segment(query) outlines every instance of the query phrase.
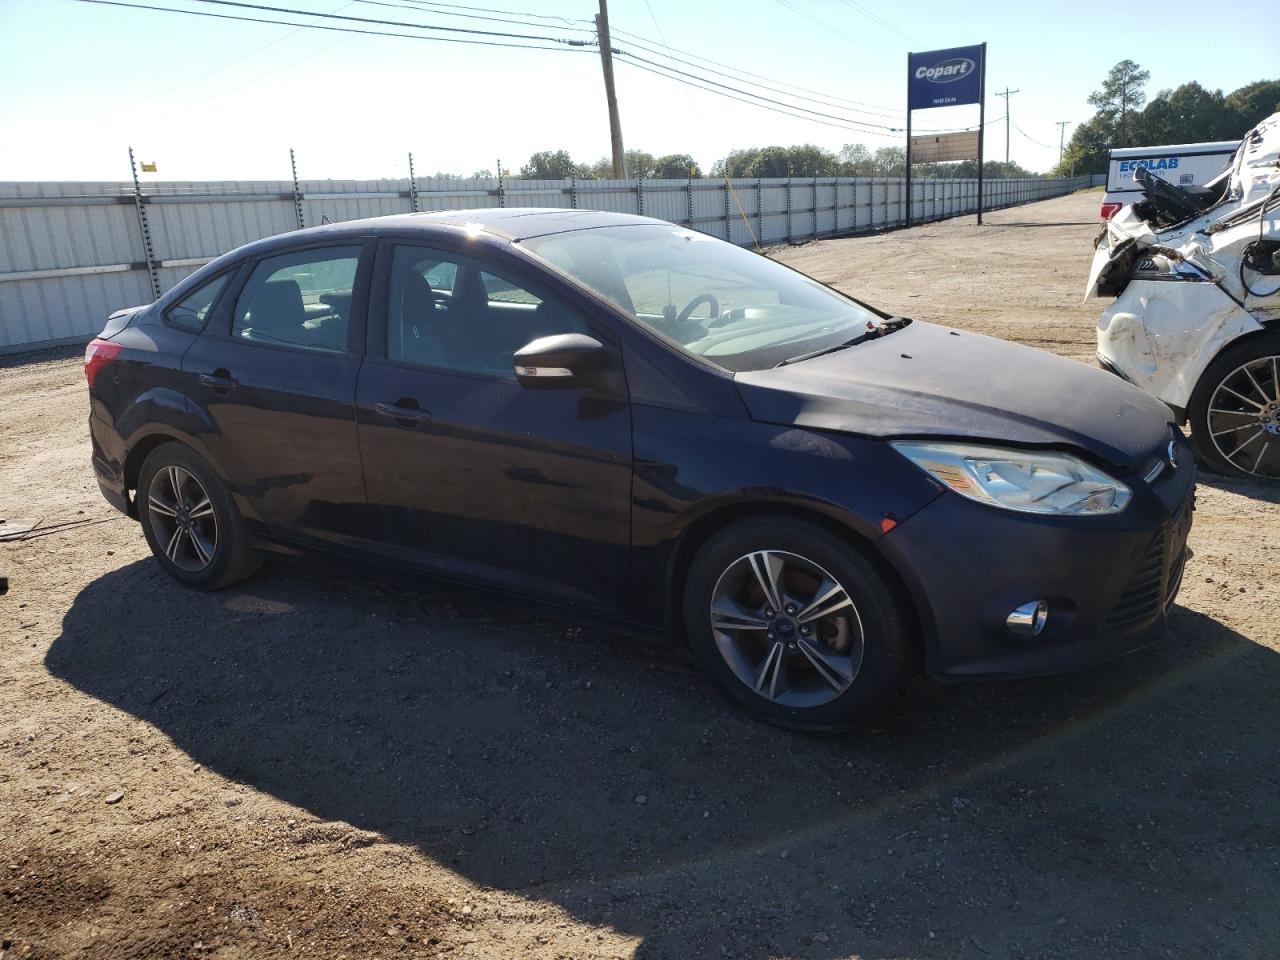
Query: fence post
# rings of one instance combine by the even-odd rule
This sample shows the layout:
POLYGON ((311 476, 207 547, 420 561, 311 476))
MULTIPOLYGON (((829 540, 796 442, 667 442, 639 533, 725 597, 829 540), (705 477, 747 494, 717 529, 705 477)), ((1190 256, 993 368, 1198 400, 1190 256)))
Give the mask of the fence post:
POLYGON ((760 177, 755 177, 755 241, 757 247, 764 242, 764 202, 762 189, 760 189, 760 177))
POLYGON ((497 162, 498 186, 498 202, 499 208, 505 208, 505 187, 503 169, 499 158, 497 162))
POLYGON ((140 230, 146 267, 153 296, 153 300, 159 298, 161 292, 156 267, 153 245, 146 213, 145 206, 132 147, 130 145, 129 154, 134 190, 134 204, 140 230))
POLYGON ((299 187, 294 149, 289 148, 293 186, 293 196, 298 229, 305 229, 304 213, 302 203, 302 196, 299 187))
POLYGON ((692 167, 688 175, 686 190, 687 194, 687 224, 689 228, 694 229, 694 215, 693 186, 692 167))
POLYGON ((411 212, 419 212, 418 193, 412 151, 408 155, 410 187, 410 200, 411 212))
POLYGON ((792 180, 789 175, 786 182, 786 210, 787 240, 789 244, 793 241, 793 229, 792 180))
POLYGON ((818 217, 818 190, 817 177, 815 176, 812 183, 811 194, 813 213, 813 236, 816 240, 819 234, 818 217))
POLYGON ((725 226, 725 240, 731 242, 732 232, 731 205, 731 186, 728 178, 726 175, 723 188, 725 226))
POLYGON ((637 191, 638 213, 641 217, 645 215, 644 188, 644 177, 642 173, 637 180, 637 191))
POLYGON ((578 208, 578 197, 576 183, 576 174, 571 174, 570 179, 570 188, 571 208, 576 209, 578 208))

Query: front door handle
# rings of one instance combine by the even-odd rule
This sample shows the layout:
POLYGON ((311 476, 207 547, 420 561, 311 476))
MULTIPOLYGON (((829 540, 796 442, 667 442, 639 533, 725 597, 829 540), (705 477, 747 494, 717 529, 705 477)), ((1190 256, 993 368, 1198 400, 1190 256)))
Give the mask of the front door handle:
POLYGON ((384 402, 375 403, 374 408, 378 413, 396 420, 402 426, 413 427, 432 418, 430 412, 419 408, 406 406, 402 401, 396 403, 384 402))
POLYGON ((202 384, 212 387, 216 392, 225 393, 238 386, 238 381, 230 376, 227 370, 221 368, 211 373, 199 374, 199 380, 202 384))

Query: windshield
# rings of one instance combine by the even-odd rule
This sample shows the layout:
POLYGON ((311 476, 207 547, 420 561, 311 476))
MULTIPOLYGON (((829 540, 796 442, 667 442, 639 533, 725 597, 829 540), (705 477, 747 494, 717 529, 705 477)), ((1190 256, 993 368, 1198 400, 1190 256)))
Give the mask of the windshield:
POLYGON ((799 355, 840 344, 867 333, 868 325, 880 322, 883 316, 768 258, 701 233, 673 225, 641 224, 574 231, 529 239, 520 245, 617 305, 624 312, 686 350, 733 372, 762 369, 799 355))

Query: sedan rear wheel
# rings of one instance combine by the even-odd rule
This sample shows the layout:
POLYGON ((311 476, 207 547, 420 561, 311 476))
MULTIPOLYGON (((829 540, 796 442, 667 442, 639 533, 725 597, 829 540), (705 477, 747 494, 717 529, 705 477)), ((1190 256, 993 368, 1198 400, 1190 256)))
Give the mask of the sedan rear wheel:
POLYGON ((140 471, 137 488, 138 515, 151 550, 165 570, 180 582, 201 589, 217 589, 250 576, 261 563, 257 552, 250 548, 242 519, 218 474, 193 450, 175 441, 160 445, 148 455, 140 471))
POLYGON ((182 467, 170 464, 154 474, 147 497, 147 507, 152 527, 159 535, 158 540, 163 543, 165 556, 171 563, 188 572, 197 573, 208 567, 216 553, 218 540, 218 528, 214 507, 207 492, 195 476, 182 467))
POLYGON ((783 725, 813 729, 840 729, 882 710, 898 691, 906 669, 911 617, 898 590, 880 563, 847 541, 807 521, 769 518, 730 525, 705 543, 691 565, 683 596, 686 632, 695 654, 730 696, 760 718, 783 725))
POLYGON ((1252 338, 1225 352, 1208 367, 1193 395, 1190 412, 1193 437, 1202 460, 1209 468, 1225 474, 1273 480, 1280 479, 1280 335, 1269 334, 1252 338))

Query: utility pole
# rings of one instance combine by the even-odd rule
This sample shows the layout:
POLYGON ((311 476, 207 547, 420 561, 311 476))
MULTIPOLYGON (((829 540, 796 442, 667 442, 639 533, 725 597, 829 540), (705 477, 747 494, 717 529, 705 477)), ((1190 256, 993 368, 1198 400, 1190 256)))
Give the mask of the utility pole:
POLYGON ((599 0, 599 13, 595 18, 598 41, 601 57, 609 115, 612 156, 613 178, 619 180, 627 178, 624 149, 615 89, 607 6, 606 0, 599 0))
POLYGON ((1000 92, 998 91, 994 94, 1005 98, 1006 102, 1006 168, 1010 163, 1010 127, 1009 104, 1009 97, 1021 91, 1016 89, 1012 90, 1006 87, 1006 91, 1000 92))
POLYGON ((1060 174, 1064 151, 1064 143, 1065 127, 1071 123, 1071 121, 1060 121, 1055 123, 1060 127, 1060 140, 1059 163, 1059 172, 1060 174))

